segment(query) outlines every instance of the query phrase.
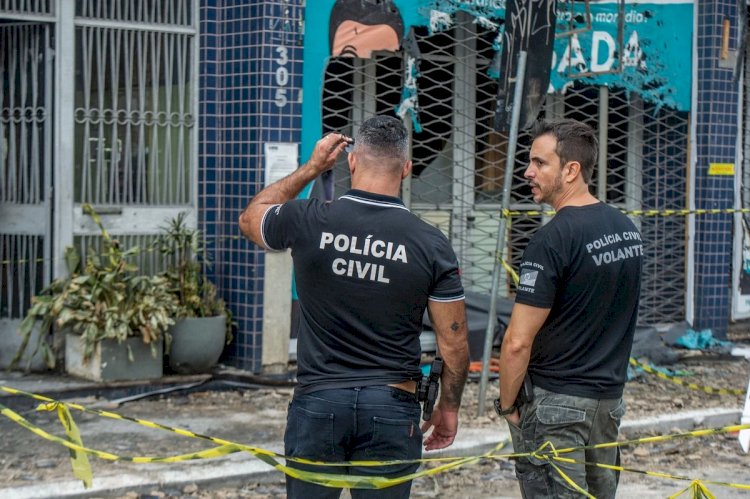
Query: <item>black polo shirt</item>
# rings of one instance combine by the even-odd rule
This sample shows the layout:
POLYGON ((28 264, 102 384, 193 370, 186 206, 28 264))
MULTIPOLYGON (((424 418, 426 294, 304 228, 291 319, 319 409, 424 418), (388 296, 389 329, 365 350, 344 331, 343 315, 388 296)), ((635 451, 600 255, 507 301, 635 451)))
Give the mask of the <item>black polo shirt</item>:
POLYGON ((533 343, 528 371, 534 384, 552 392, 597 399, 621 398, 627 377, 627 368, 638 312, 643 254, 641 235, 631 220, 617 209, 600 202, 586 206, 562 208, 549 223, 538 230, 525 250, 520 268, 520 279, 515 302, 552 310, 533 343))
POLYGON ((296 200, 270 207, 262 219, 262 235, 264 244, 271 249, 291 248, 300 309, 297 353, 299 394, 322 389, 394 383, 420 377, 419 361, 421 352, 419 339, 423 314, 428 300, 450 302, 464 299, 457 260, 449 242, 442 232, 413 215, 398 198, 351 189, 336 201, 328 203, 316 199, 296 200))

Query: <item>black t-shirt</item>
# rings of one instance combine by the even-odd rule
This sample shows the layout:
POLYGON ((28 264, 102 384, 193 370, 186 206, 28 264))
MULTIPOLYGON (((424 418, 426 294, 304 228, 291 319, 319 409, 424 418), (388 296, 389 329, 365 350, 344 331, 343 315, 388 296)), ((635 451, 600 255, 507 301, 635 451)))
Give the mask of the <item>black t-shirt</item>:
POLYGON ((634 224, 616 208, 598 203, 579 207, 564 207, 533 236, 523 256, 516 302, 537 307, 551 309, 549 316, 534 341, 528 370, 534 384, 553 392, 596 399, 617 398, 622 395, 637 317, 642 261, 642 238, 634 224))
POLYGON ((420 220, 408 210, 398 198, 351 190, 336 201, 328 203, 315 199, 295 200, 269 208, 262 220, 262 237, 267 247, 273 249, 291 248, 300 308, 297 354, 299 394, 321 389, 394 383, 419 378, 420 336, 423 315, 428 300, 455 301, 464 299, 457 260, 448 240, 439 230, 420 220))

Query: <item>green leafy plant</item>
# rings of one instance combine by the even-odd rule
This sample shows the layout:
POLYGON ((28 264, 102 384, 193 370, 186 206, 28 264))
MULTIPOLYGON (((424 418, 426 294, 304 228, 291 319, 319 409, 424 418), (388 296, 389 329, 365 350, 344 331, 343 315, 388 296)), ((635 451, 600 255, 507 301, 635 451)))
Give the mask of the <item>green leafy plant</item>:
POLYGON ((157 246, 161 254, 165 256, 167 263, 167 269, 159 275, 168 281, 168 286, 178 303, 176 318, 207 317, 226 316, 226 344, 232 341, 232 316, 223 299, 218 296, 216 287, 204 274, 202 265, 211 266, 211 257, 207 250, 202 234, 198 229, 190 228, 186 223, 186 212, 181 212, 164 227, 157 246))
MULTIPOLYGON (((152 353, 156 354, 156 346, 174 320, 175 312, 178 308, 178 302, 170 287, 170 282, 164 275, 150 276, 139 275, 137 266, 128 262, 128 258, 138 254, 140 249, 136 246, 123 251, 118 240, 112 238, 104 228, 98 215, 89 204, 83 204, 83 212, 90 216, 100 229, 102 238, 101 251, 89 248, 85 264, 81 267, 81 257, 74 248, 67 248, 65 257, 69 273, 66 277, 55 279, 38 295, 32 298, 32 303, 18 331, 23 337, 22 343, 10 366, 15 367, 26 349, 35 326, 39 325, 42 332, 48 331, 51 326, 81 336, 84 346, 84 359, 89 359, 99 341, 111 339, 121 342, 131 336, 140 336, 144 342, 151 345, 152 353)), ((48 366, 53 368, 55 364, 54 350, 42 334, 34 352, 41 349, 48 366)), ((133 352, 128 352, 131 360, 133 352)))

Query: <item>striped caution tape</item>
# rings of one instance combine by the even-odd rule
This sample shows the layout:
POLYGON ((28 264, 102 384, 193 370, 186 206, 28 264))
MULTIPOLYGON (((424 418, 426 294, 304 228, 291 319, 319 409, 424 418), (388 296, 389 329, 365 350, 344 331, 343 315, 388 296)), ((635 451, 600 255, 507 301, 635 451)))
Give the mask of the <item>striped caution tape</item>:
POLYGON ((698 480, 694 480, 690 485, 681 491, 668 497, 668 499, 673 499, 678 497, 689 491, 694 499, 715 499, 716 496, 709 491, 702 482, 698 480))
MULTIPOLYGON (((646 217, 652 217, 661 216, 665 217, 674 216, 707 215, 732 214, 738 213, 742 214, 746 214, 750 213, 750 208, 725 208, 723 209, 671 209, 659 210, 655 209, 639 210, 633 210, 621 209, 620 211, 626 215, 646 217)), ((522 216, 555 216, 556 210, 513 210, 505 209, 501 211, 501 216, 508 218, 522 216)))
MULTIPOLYGON (((40 395, 27 392, 6 386, 0 386, 0 390, 16 395, 20 395, 44 402, 36 410, 53 410, 58 406, 66 406, 84 412, 112 419, 131 422, 154 429, 171 432, 182 436, 209 441, 220 446, 231 447, 237 447, 236 451, 229 448, 220 450, 210 449, 201 453, 198 457, 162 458, 120 458, 115 455, 106 453, 97 457, 109 460, 125 460, 142 463, 153 462, 157 459, 161 462, 175 462, 201 458, 210 458, 219 457, 239 451, 247 451, 255 454, 259 453, 276 458, 281 458, 303 464, 319 465, 319 462, 301 458, 288 457, 282 454, 267 450, 197 433, 187 430, 169 426, 147 420, 125 416, 117 413, 88 408, 79 404, 59 401, 40 395)), ((325 463, 326 466, 374 466, 429 462, 450 462, 465 459, 457 457, 444 457, 440 458, 426 458, 409 461, 400 460, 386 461, 350 461, 338 463, 325 463)), ((14 415, 12 419, 24 419, 19 415, 14 415)), ((16 414, 6 408, 6 414, 16 414)), ((507 443, 501 442, 497 448, 501 448, 507 443)), ((195 455, 192 453, 185 456, 195 455)), ((30 422, 26 424, 33 426, 30 422)))
POLYGON ((151 428, 164 430, 183 436, 210 441, 220 446, 219 447, 191 453, 164 457, 142 456, 122 456, 103 451, 85 447, 79 442, 75 442, 52 435, 38 427, 5 406, 0 405, 0 413, 38 436, 66 447, 73 453, 91 454, 102 459, 116 461, 128 461, 136 463, 173 463, 191 460, 214 458, 241 451, 251 453, 260 460, 291 477, 324 486, 339 488, 379 489, 394 486, 420 477, 434 475, 450 469, 455 469, 481 460, 503 448, 509 442, 505 441, 499 442, 494 449, 483 455, 468 457, 425 458, 416 460, 369 461, 353 461, 332 463, 285 456, 275 452, 226 440, 199 434, 183 429, 171 427, 139 418, 132 418, 115 413, 87 408, 78 404, 61 402, 39 395, 26 392, 5 386, 0 386, 3 391, 14 394, 27 396, 46 403, 39 405, 38 410, 53 410, 57 407, 64 406, 114 419, 133 422, 151 428), (280 463, 279 459, 311 466, 342 467, 347 466, 385 466, 437 462, 444 463, 436 467, 394 478, 315 472, 292 467, 280 463))
MULTIPOLYGON (((0 405, 0 413, 38 436, 66 447, 73 452, 90 454, 105 460, 118 461, 127 461, 137 463, 174 463, 194 460, 215 458, 238 452, 248 452, 286 475, 323 486, 341 488, 377 489, 389 487, 424 476, 435 475, 444 471, 457 468, 486 458, 485 456, 437 458, 414 460, 388 461, 357 461, 330 463, 290 457, 260 448, 236 443, 228 443, 215 448, 180 455, 160 457, 148 456, 122 456, 99 450, 89 448, 53 435, 34 425, 10 409, 0 405), (443 461, 445 463, 437 467, 394 478, 316 472, 298 469, 280 463, 278 459, 314 466, 339 467, 344 466, 385 466, 397 464, 408 464, 443 461)), ((169 430, 184 436, 190 436, 190 432, 153 423, 147 426, 169 430)), ((220 442, 224 440, 195 434, 195 438, 207 438, 214 442, 220 442)), ((498 450, 508 442, 501 442, 489 454, 498 450)), ((130 419, 122 416, 123 421, 130 419)))
POLYGON ((706 488, 706 484, 723 487, 750 491, 750 484, 739 483, 711 480, 698 480, 690 477, 662 472, 643 470, 615 465, 608 465, 545 454, 540 455, 535 453, 531 453, 537 458, 548 461, 551 466, 560 474, 563 479, 573 487, 584 495, 589 495, 584 491, 557 466, 553 463, 556 461, 571 464, 582 464, 586 466, 593 466, 616 471, 623 473, 625 472, 678 481, 686 481, 691 482, 689 486, 674 494, 669 496, 671 499, 677 497, 690 491, 693 498, 711 497, 715 496, 706 488))
MULTIPOLYGON (((0 260, 0 265, 39 263, 64 261, 65 257, 55 258, 46 258, 41 257, 37 258, 31 259, 26 258, 22 259, 10 259, 0 260)), ((206 245, 210 242, 215 243, 222 241, 240 240, 245 239, 244 236, 236 235, 230 236, 205 236, 203 240, 206 245)), ((138 246, 134 247, 136 249, 135 254, 144 254, 155 253, 159 251, 158 246, 158 242, 152 242, 142 248, 138 246)), ((154 234, 152 235, 156 236, 159 234, 154 234)))
POLYGON ((635 367, 640 368, 648 373, 675 384, 689 388, 693 390, 700 391, 711 394, 726 395, 744 395, 745 391, 741 389, 730 389, 709 387, 687 382, 676 378, 660 371, 647 364, 641 362, 631 357, 629 360, 630 364, 635 367))
POLYGON ((515 286, 518 286, 520 279, 517 273, 507 261, 505 261, 498 253, 497 257, 499 261, 509 275, 513 282, 515 286))
MULTIPOLYGON (((750 213, 750 208, 727 208, 723 209, 675 209, 657 210, 653 209, 645 210, 620 210, 623 214, 634 216, 649 217, 664 216, 662 217, 675 216, 731 214, 737 213, 746 214, 750 213)), ((524 211, 503 209, 500 213, 502 217, 509 218, 523 216, 554 216, 556 212, 553 210, 532 210, 524 211)), ((53 259, 38 258, 34 259, 0 260, 0 265, 20 264, 31 263, 43 263, 49 261, 56 261, 61 259, 53 259)), ((231 236, 205 236, 205 240, 221 241, 226 240, 239 240, 245 238, 239 235, 233 235, 231 236)), ((147 253, 156 251, 155 245, 149 245, 140 251, 147 253)))
MULTIPOLYGON (((106 417, 127 421, 189 437, 211 441, 219 447, 175 456, 157 457, 147 456, 127 457, 84 447, 78 437, 77 441, 68 440, 55 436, 32 424, 12 410, 0 405, 0 413, 37 435, 79 453, 87 453, 106 460, 130 461, 137 463, 171 463, 191 460, 214 458, 241 451, 251 453, 264 462, 291 477, 328 487, 345 488, 379 489, 392 486, 424 476, 429 476, 484 460, 509 459, 526 456, 550 460, 571 460, 563 455, 584 449, 616 447, 659 442, 673 439, 702 437, 750 429, 750 424, 731 426, 598 444, 591 446, 556 449, 548 442, 533 453, 497 454, 508 442, 503 440, 492 450, 482 455, 463 457, 430 458, 414 460, 370 461, 355 461, 332 463, 290 457, 271 451, 156 423, 138 418, 132 418, 107 411, 89 409, 78 404, 65 403, 5 386, 0 386, 3 391, 14 394, 27 396, 44 402, 37 409, 60 411, 64 406, 106 417), (432 462, 443 463, 436 467, 395 478, 350 475, 317 472, 299 469, 282 464, 279 459, 306 465, 331 467, 342 466, 383 466, 432 462)), ((750 490, 750 485, 703 481, 712 483, 750 490)), ((653 476, 673 478, 676 476, 653 472, 642 472, 653 476)), ((613 466, 594 463, 586 463, 609 468, 613 466)), ((641 471, 618 467, 619 471, 641 471)), ((72 419, 68 412, 67 418, 72 425, 72 419)), ((690 478, 676 477, 685 480, 690 478)))
POLYGON ((646 437, 605 443, 588 446, 566 448, 556 450, 557 455, 573 452, 578 450, 597 449, 615 447, 622 447, 643 444, 648 444, 678 439, 697 438, 722 434, 739 432, 740 430, 750 429, 750 424, 741 424, 714 428, 694 430, 687 432, 674 433, 670 434, 646 437))
MULTIPOLYGON (((554 463, 559 462, 581 464, 624 472, 635 473, 660 478, 692 482, 689 486, 671 497, 677 497, 688 491, 693 491, 693 497, 713 497, 713 495, 700 495, 700 493, 711 494, 703 484, 707 484, 750 491, 750 484, 737 483, 709 480, 696 480, 690 477, 660 472, 634 469, 616 465, 610 465, 576 460, 565 456, 565 454, 588 449, 622 447, 660 442, 677 439, 703 437, 736 432, 746 429, 750 429, 750 424, 742 424, 710 429, 704 429, 666 435, 612 442, 588 446, 583 446, 559 449, 555 449, 551 442, 546 442, 535 451, 524 455, 547 461, 569 485, 587 497, 591 497, 587 492, 583 490, 554 463)), ((489 458, 504 457, 490 455, 489 458)), ((511 457, 521 457, 520 453, 511 457)))
MULTIPOLYGON (((88 458, 86 454, 77 452, 69 448, 70 454, 71 464, 74 476, 83 482, 85 488, 89 488, 93 480, 93 476, 88 458)), ((77 445, 83 445, 79 430, 72 417, 67 407, 59 403, 56 407, 58 416, 65 430, 67 441, 77 445)))

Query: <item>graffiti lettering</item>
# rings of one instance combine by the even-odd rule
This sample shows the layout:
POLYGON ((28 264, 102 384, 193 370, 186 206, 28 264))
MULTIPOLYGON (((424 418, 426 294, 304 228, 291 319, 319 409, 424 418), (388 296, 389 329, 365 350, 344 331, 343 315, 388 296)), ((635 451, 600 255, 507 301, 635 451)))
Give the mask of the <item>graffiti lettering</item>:
POLYGON ((558 57, 557 53, 553 54, 552 63, 552 70, 561 73, 603 72, 611 70, 615 64, 617 51, 621 54, 620 62, 623 67, 634 67, 640 69, 648 69, 640 45, 638 33, 634 30, 627 38, 627 42, 622 50, 618 50, 614 37, 606 31, 592 31, 589 55, 584 53, 584 48, 577 34, 572 34, 564 45, 562 55, 558 57))

